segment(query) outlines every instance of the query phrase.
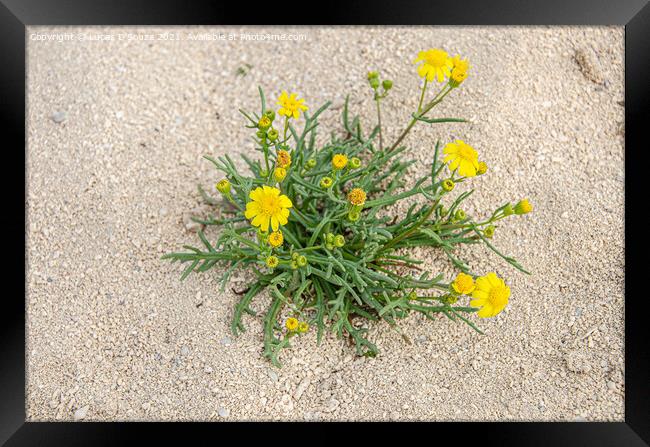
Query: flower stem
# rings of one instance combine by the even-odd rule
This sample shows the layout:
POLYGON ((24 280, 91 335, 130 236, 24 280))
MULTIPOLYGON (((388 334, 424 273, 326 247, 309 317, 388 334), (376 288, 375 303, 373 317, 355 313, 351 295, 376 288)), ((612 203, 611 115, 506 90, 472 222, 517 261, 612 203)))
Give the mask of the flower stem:
POLYGON ((380 146, 380 150, 383 150, 383 144, 382 125, 381 120, 380 103, 380 99, 375 93, 375 99, 376 103, 378 120, 379 134, 380 146))
MULTIPOLYGON (((421 106, 424 96, 424 88, 421 96, 420 103, 417 114, 419 117, 423 116, 428 112, 436 105, 440 103, 444 98, 453 88, 444 89, 449 85, 447 84, 430 103, 428 103, 421 111, 422 104, 421 106)), ((398 138, 396 142, 389 148, 387 152, 389 153, 396 149, 399 144, 406 136, 410 132, 411 128, 415 125, 418 120, 417 118, 413 118, 407 127, 398 138)))

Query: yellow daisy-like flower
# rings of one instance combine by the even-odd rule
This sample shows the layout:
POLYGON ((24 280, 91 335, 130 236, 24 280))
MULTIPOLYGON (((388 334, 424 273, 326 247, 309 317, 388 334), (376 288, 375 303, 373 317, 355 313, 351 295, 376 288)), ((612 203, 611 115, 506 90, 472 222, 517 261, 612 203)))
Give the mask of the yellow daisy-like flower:
POLYGON ((420 77, 425 78, 429 81, 433 81, 435 78, 439 82, 444 82, 445 77, 449 77, 453 66, 452 60, 444 50, 438 49, 432 49, 425 51, 420 51, 413 63, 417 63, 421 62, 417 69, 417 71, 420 77))
POLYGON ((280 195, 281 191, 276 188, 264 185, 255 189, 250 192, 249 196, 252 201, 246 204, 245 218, 250 219, 252 226, 260 227, 263 232, 268 231, 269 225, 272 227, 273 231, 277 231, 280 225, 286 225, 288 221, 289 209, 293 206, 291 200, 285 195, 280 195))
POLYGON ((507 305, 510 294, 510 288, 505 285, 504 281, 492 272, 484 276, 476 279, 476 286, 472 294, 473 299, 469 302, 471 307, 482 307, 476 314, 482 318, 486 318, 495 316, 501 312, 507 305))
POLYGON ((269 236, 268 239, 269 244, 273 247, 278 247, 282 245, 283 241, 283 236, 282 232, 280 230, 272 232, 269 236))
POLYGON ((459 55, 456 55, 452 60, 453 67, 450 76, 451 83, 453 87, 456 87, 462 83, 468 76, 469 66, 469 62, 465 59, 461 60, 459 55))
POLYGON ((288 151, 284 150, 278 150, 277 153, 277 158, 276 162, 278 167, 285 168, 289 167, 291 164, 291 157, 288 151))
POLYGON ((359 206, 364 205, 366 200, 366 194, 364 190, 360 188, 354 188, 349 192, 347 197, 349 201, 352 205, 359 206))
POLYGON ((291 317, 287 319, 285 323, 285 326, 288 330, 293 332, 294 331, 298 328, 299 324, 298 320, 295 318, 291 317))
POLYGON ((461 272, 457 276, 451 285, 452 288, 456 293, 464 295, 468 295, 475 289, 475 285, 472 276, 461 272))
POLYGON ((455 143, 448 143, 442 151, 446 155, 444 159, 444 163, 449 163, 449 169, 452 171, 458 168, 458 172, 461 176, 470 177, 476 176, 477 172, 479 169, 478 154, 476 150, 461 140, 456 140, 455 143))
POLYGON ((304 99, 296 99, 296 93, 292 93, 290 95, 285 91, 283 91, 278 99, 277 104, 281 107, 278 111, 279 114, 290 118, 298 119, 301 111, 305 111, 309 109, 304 103, 304 99))
POLYGON ((347 164, 348 163, 348 159, 346 155, 342 154, 335 154, 332 159, 332 165, 335 170, 339 170, 344 168, 347 164))
POLYGON ((307 332, 309 328, 309 324, 306 322, 300 322, 298 328, 298 332, 302 333, 306 333, 307 332))

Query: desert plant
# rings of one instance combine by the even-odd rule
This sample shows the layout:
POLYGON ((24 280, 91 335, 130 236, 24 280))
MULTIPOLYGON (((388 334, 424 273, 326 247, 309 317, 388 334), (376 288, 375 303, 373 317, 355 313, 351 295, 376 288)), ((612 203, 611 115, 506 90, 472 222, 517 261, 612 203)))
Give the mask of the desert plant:
MULTIPOLYGON (((494 317, 507 305, 511 291, 494 272, 478 277, 458 253, 465 244, 483 243, 515 268, 528 274, 516 260, 499 252, 490 241, 497 222, 511 215, 523 215, 533 210, 528 200, 503 204, 483 220, 467 215, 461 206, 474 190, 454 194, 461 185, 487 172, 487 164, 479 160, 477 151, 462 140, 435 145, 430 172, 405 190, 407 170, 415 161, 404 159, 407 148, 400 143, 415 125, 466 121, 458 118, 431 117, 433 109, 464 82, 469 72, 469 63, 440 49, 419 52, 417 73, 423 78, 418 105, 405 129, 391 146, 384 147, 381 119, 381 103, 389 96, 393 83, 373 71, 367 76, 377 113, 377 123, 368 135, 364 134, 359 117, 351 117, 347 98, 342 111, 343 131, 319 148, 315 142, 319 116, 329 107, 329 101, 310 115, 305 101, 283 91, 278 100, 276 112, 267 105, 263 90, 259 89, 261 106, 258 114, 240 110, 253 134, 260 160, 242 155, 252 174, 243 176, 227 154, 216 158, 205 156, 224 176, 215 186, 223 198, 223 218, 196 219, 203 224, 224 227, 216 241, 209 241, 203 232, 197 233, 205 248, 183 247, 188 251, 166 254, 162 258, 187 263, 182 279, 193 271, 204 272, 223 265, 222 289, 236 268, 249 268, 257 276, 235 307, 231 330, 235 335, 244 330, 243 314, 254 314, 249 303, 264 291, 269 293, 272 301, 264 316, 264 354, 277 366, 280 349, 290 346, 290 339, 315 327, 319 344, 326 328, 351 339, 359 355, 375 356, 379 350, 366 336, 367 329, 358 325, 359 320, 384 321, 396 328, 397 320, 417 311, 433 321, 438 313, 481 332, 470 316, 494 317), (408 254, 414 246, 442 250, 460 273, 446 282, 443 275, 420 271, 422 262, 408 254), (391 216, 391 205, 414 196, 424 196, 425 204, 412 204, 406 214, 391 216), (427 97, 431 86, 442 86, 432 97, 427 97), (302 113, 305 119, 301 130, 295 127, 302 113), (283 307, 291 315, 281 323, 283 307), (469 303, 458 303, 462 296, 470 297, 469 303)), ((200 188, 201 195, 213 206, 218 203, 200 188)))

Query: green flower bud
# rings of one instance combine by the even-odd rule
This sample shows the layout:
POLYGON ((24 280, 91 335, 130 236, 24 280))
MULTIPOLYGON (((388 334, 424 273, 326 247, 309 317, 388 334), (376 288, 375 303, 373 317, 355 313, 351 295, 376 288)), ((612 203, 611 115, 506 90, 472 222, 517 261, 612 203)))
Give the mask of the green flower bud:
POLYGON ((297 260, 300 255, 298 252, 294 252, 293 254, 292 252, 292 260, 297 261, 297 260))
POLYGON ((324 189, 328 189, 329 188, 333 185, 333 181, 332 178, 328 177, 323 177, 320 181, 320 187, 324 189))
POLYGON ((266 136, 266 132, 263 130, 259 130, 256 132, 256 136, 261 139, 264 139, 266 136))
POLYGON ((369 80, 370 85, 373 89, 377 89, 379 85, 379 80, 377 78, 373 78, 369 80))
POLYGON ((334 245, 339 248, 343 247, 345 244, 345 240, 344 236, 340 235, 336 235, 334 239, 334 245))
POLYGON ((230 194, 231 186, 230 182, 226 179, 221 179, 216 185, 216 189, 221 193, 225 195, 226 195, 230 194))
POLYGON ((269 120, 273 121, 275 118, 275 113, 273 110, 269 109, 264 112, 264 116, 266 116, 269 120))
POLYGON ((443 217, 447 215, 448 211, 448 209, 443 205, 441 205, 440 208, 440 216, 443 217))
POLYGON ((514 214, 514 211, 512 205, 509 203, 508 203, 503 210, 504 215, 507 216, 514 214))
POLYGON ((369 80, 373 79, 378 78, 379 74, 377 71, 369 71, 367 75, 367 79, 369 80))
POLYGON ((413 291, 409 293, 408 298, 410 300, 416 300, 418 298, 417 293, 416 291, 413 291))
POLYGON ((308 170, 310 170, 314 168, 316 166, 317 162, 315 159, 311 158, 307 160, 305 164, 305 168, 308 170))
POLYGON ((272 122, 270 118, 268 116, 264 115, 265 116, 262 116, 258 122, 258 128, 262 130, 266 130, 267 129, 271 126, 272 122))
POLYGON ((449 304, 455 304, 458 300, 458 296, 454 294, 449 294, 451 295, 448 295, 445 301, 449 304))
POLYGON ((391 80, 384 80, 382 83, 383 88, 387 91, 391 89, 393 85, 393 81, 391 80))
POLYGON ((297 263, 299 267, 303 267, 307 265, 308 263, 307 259, 306 257, 301 255, 301 256, 298 257, 297 262, 297 263))
POLYGON ((292 261, 290 265, 293 270, 294 270, 298 269, 299 265, 298 267, 298 262, 296 261, 292 261))
POLYGON ((461 209, 459 209, 455 211, 455 216, 454 216, 457 221, 461 221, 465 219, 466 217, 466 213, 461 209))
POLYGON ((279 259, 275 256, 270 256, 268 257, 267 257, 265 262, 268 267, 273 269, 277 267, 279 264, 279 259))
POLYGON ((352 221, 350 222, 355 222, 359 220, 361 216, 360 212, 358 210, 352 209, 348 214, 348 220, 352 221))
POLYGON ((263 177, 267 177, 268 175, 268 171, 265 169, 261 169, 260 172, 260 176, 263 177))
POLYGON ((455 183, 450 179, 445 179, 442 183, 441 185, 443 189, 447 192, 449 192, 453 190, 455 186, 455 183))
POLYGON ((279 134, 277 130, 273 128, 271 128, 267 133, 267 137, 268 137, 270 141, 274 141, 278 139, 279 134))
POLYGON ((495 230, 495 227, 492 225, 490 225, 484 229, 483 234, 486 238, 492 238, 494 234, 495 230))
POLYGON ((355 169, 359 169, 357 168, 361 167, 361 161, 360 159, 356 157, 352 157, 349 162, 350 168, 355 169))
POLYGON ((334 245, 329 243, 328 242, 325 246, 326 249, 330 251, 332 251, 334 249, 334 245))
POLYGON ((332 233, 327 233, 326 236, 326 242, 329 244, 334 244, 335 235, 332 233))

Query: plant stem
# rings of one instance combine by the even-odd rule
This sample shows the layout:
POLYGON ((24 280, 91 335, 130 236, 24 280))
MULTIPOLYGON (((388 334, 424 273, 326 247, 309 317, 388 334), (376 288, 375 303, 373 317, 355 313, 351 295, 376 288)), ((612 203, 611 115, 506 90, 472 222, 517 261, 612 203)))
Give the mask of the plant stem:
MULTIPOLYGON (((444 98, 452 89, 450 86, 445 92, 446 85, 430 103, 424 107, 424 109, 420 111, 421 105, 424 95, 424 87, 423 92, 417 114, 420 117, 425 115, 429 111, 436 105, 441 102, 444 98)), ((417 118, 413 118, 407 127, 398 138, 394 144, 388 149, 388 153, 392 152, 407 135, 418 120, 417 118)))
POLYGON ((381 253, 394 246, 399 242, 403 240, 413 234, 431 215, 438 204, 439 200, 438 198, 432 205, 424 216, 415 224, 412 227, 396 237, 390 240, 379 252, 381 253))
POLYGON ((380 102, 380 98, 375 95, 376 97, 375 99, 376 103, 378 120, 379 134, 380 146, 380 150, 383 150, 383 143, 382 126, 381 121, 380 102))

